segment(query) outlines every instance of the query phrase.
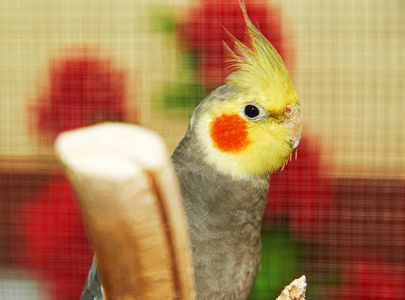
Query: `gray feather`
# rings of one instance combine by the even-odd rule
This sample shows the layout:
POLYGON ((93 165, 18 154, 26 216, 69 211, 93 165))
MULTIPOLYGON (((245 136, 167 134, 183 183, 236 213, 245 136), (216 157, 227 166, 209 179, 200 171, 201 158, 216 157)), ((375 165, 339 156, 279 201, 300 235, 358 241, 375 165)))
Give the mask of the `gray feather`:
POLYGON ((261 244, 260 237, 261 225, 269 187, 269 176, 237 180, 219 173, 211 167, 205 164, 202 159, 197 159, 201 155, 198 143, 194 138, 193 133, 189 133, 182 141, 174 153, 172 157, 181 187, 189 223, 195 271, 197 295, 197 299, 247 299, 257 274, 260 261, 261 244))
POLYGON ((104 299, 103 292, 102 292, 100 280, 97 268, 97 262, 95 257, 94 256, 91 268, 83 291, 80 299, 83 300, 102 300, 104 299))

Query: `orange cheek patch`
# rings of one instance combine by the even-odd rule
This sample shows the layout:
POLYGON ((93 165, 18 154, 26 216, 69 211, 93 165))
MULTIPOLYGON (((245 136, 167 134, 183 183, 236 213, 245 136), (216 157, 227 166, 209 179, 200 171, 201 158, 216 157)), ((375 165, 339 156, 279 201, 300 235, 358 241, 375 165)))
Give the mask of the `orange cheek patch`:
POLYGON ((238 115, 226 115, 224 114, 214 119, 211 124, 210 131, 210 135, 215 147, 220 150, 224 152, 237 152, 245 148, 249 144, 247 127, 247 123, 245 119, 238 115))

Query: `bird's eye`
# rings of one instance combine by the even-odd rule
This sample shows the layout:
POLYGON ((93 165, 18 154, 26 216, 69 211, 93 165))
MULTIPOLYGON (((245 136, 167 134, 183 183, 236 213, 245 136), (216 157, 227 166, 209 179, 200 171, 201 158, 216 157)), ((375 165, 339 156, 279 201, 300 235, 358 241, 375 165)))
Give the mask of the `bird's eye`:
POLYGON ((261 105, 256 102, 251 101, 253 102, 246 103, 241 109, 241 115, 246 119, 250 121, 254 121, 262 119, 266 117, 267 115, 265 110, 261 105))
POLYGON ((247 104, 244 110, 245 115, 250 118, 254 118, 258 116, 260 113, 260 112, 259 108, 253 105, 249 104, 248 106, 247 104))

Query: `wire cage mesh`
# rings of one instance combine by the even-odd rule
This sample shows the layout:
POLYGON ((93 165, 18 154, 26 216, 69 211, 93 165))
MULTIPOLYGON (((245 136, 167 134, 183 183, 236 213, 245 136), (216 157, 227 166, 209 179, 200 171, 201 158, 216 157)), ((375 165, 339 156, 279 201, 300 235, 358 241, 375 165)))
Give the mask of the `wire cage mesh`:
MULTIPOLYGON (((242 41, 245 29, 237 0, 79 1, 2 1, 0 8, 0 299, 79 299, 94 252, 87 240, 81 217, 68 182, 55 159, 52 145, 56 135, 63 131, 106 121, 136 123, 161 133, 171 152, 186 131, 192 111, 208 93, 224 82, 226 77, 223 41, 232 45, 224 27, 242 41)), ((301 101, 304 130, 297 157, 282 171, 272 175, 262 234, 262 263, 250 299, 275 299, 285 285, 305 273, 308 281, 307 299, 405 299, 405 293, 405 108, 405 3, 400 0, 339 1, 323 0, 246 0, 247 10, 253 22, 276 48, 285 61, 301 101)))

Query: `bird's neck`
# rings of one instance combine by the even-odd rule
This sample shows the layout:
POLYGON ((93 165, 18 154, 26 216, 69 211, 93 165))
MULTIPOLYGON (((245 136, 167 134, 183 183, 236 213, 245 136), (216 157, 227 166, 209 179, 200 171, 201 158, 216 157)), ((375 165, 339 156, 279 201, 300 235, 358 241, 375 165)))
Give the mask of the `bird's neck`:
POLYGON ((235 179, 230 176, 222 174, 204 162, 202 153, 196 142, 186 136, 174 153, 173 159, 182 189, 183 195, 188 216, 195 227, 198 222, 203 227, 215 228, 216 231, 224 230, 225 231, 234 230, 238 231, 244 229, 260 231, 262 219, 266 203, 269 186, 269 176, 265 176, 241 179, 235 179), (176 153, 177 151, 181 152, 181 155, 176 153))
MULTIPOLYGON (((232 231, 238 234, 249 234, 248 231, 260 231, 262 220, 267 199, 269 185, 269 181, 264 178, 260 178, 253 180, 245 180, 222 179, 207 179, 206 185, 212 192, 207 191, 202 199, 194 207, 197 213, 202 213, 203 218, 206 225, 218 230, 223 228, 224 232, 232 231)), ((205 179, 201 178, 202 182, 205 179)))

